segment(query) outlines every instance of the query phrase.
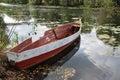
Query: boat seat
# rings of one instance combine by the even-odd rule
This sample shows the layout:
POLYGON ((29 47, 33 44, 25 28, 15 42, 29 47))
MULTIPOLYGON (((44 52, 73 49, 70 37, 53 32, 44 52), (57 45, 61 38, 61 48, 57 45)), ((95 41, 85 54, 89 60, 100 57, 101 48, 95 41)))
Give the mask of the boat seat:
POLYGON ((32 36, 32 43, 38 40, 39 40, 39 36, 35 35, 36 36, 32 36))

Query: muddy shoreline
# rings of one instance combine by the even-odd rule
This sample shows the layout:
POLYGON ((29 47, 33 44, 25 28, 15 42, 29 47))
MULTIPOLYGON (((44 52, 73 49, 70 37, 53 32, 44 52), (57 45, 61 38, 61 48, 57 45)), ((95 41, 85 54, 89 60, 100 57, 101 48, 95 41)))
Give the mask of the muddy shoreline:
MULTIPOLYGON (((18 70, 11 66, 10 65, 7 59, 7 55, 6 57, 5 53, 0 53, 0 80, 19 80, 17 79, 24 80, 28 79, 31 80, 32 78, 32 73, 33 75, 33 73, 26 70, 27 71, 22 71, 18 70), (31 76, 29 76, 30 73, 31 75, 31 76), (28 74, 28 73, 29 73, 29 74, 28 74)), ((35 70, 34 73, 35 75, 35 70)))

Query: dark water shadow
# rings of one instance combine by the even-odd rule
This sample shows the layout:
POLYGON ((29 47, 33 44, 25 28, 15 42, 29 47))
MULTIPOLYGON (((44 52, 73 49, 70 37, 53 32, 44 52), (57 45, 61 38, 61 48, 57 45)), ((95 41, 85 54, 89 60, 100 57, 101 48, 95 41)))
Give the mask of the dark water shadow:
POLYGON ((30 72, 28 73, 30 77, 34 80, 43 80, 46 76, 47 78, 47 76, 50 72, 55 70, 57 67, 61 66, 71 58, 78 50, 80 46, 80 43, 81 37, 80 37, 67 48, 55 56, 43 62, 32 67, 28 69, 27 68, 27 72, 30 72))

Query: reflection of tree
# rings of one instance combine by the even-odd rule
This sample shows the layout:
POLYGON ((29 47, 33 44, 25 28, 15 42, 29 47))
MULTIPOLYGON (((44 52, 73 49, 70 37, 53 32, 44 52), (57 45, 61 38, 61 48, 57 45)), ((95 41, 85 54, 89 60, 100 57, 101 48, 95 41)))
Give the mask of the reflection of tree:
POLYGON ((38 5, 42 4, 42 0, 28 0, 28 3, 31 5, 38 5))
POLYGON ((9 16, 17 20, 18 21, 25 21, 30 19, 31 17, 35 19, 36 22, 47 22, 49 23, 58 21, 58 22, 62 23, 66 23, 66 21, 69 22, 73 21, 72 18, 72 17, 76 17, 80 16, 81 10, 74 10, 74 11, 67 9, 56 9, 42 8, 31 6, 29 7, 16 7, 18 8, 14 7, 10 7, 12 8, 7 7, 3 7, 1 8, 0 6, 1 11, 9 16))
POLYGON ((21 20, 22 21, 29 20, 30 19, 29 14, 30 16, 29 10, 25 9, 22 7, 9 7, 11 8, 7 7, 4 7, 0 6, 1 13, 6 14, 11 17, 19 21, 21 20))
POLYGON ((85 8, 82 21, 85 22, 82 24, 84 24, 82 28, 82 32, 87 33, 89 33, 94 26, 95 23, 97 23, 97 15, 98 17, 97 12, 99 12, 99 10, 92 10, 88 9, 86 10, 85 8))
POLYGON ((102 25, 103 24, 116 25, 116 26, 120 25, 120 10, 116 9, 106 9, 108 10, 104 9, 101 9, 99 15, 98 22, 102 25))
POLYGON ((120 14, 119 16, 120 12, 120 11, 116 9, 109 9, 105 10, 107 9, 102 9, 100 12, 100 13, 99 17, 98 22, 102 23, 100 24, 105 26, 101 26, 99 30, 98 31, 98 37, 105 42, 113 46, 119 46, 120 44, 120 38, 119 40, 120 36, 120 31, 119 26, 120 28, 119 24, 120 26, 120 14))
POLYGON ((114 9, 111 15, 112 17, 112 23, 114 23, 116 27, 120 25, 120 9, 114 9))
MULTIPOLYGON (((37 19, 35 18, 39 19, 40 15, 40 12, 37 10, 32 10, 34 11, 31 10, 29 11, 30 17, 37 19)), ((31 9, 31 8, 30 7, 30 9, 31 9)))
POLYGON ((8 37, 5 33, 6 31, 6 27, 4 22, 2 18, 0 16, 0 49, 1 51, 4 47, 5 49, 5 47, 8 43, 9 42, 8 37))
POLYGON ((56 25, 63 23, 61 24, 68 22, 72 22, 73 21, 72 18, 75 17, 79 17, 80 16, 80 12, 83 10, 76 10, 72 11, 69 9, 52 9, 42 8, 39 10, 34 10, 30 11, 30 16, 34 18, 36 18, 34 19, 38 22, 44 22, 49 23, 47 26, 49 25, 50 26, 48 27, 53 27, 58 26, 56 25), (54 24, 52 25, 49 24, 54 24))
POLYGON ((68 21, 70 21, 71 20, 69 16, 70 16, 69 13, 70 12, 66 9, 64 9, 60 11, 61 15, 61 22, 68 21))

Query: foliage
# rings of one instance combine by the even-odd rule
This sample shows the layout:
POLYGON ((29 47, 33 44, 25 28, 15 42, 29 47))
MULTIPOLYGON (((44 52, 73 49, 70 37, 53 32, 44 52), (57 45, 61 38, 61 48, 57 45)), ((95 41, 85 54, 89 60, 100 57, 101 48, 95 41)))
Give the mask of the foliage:
POLYGON ((72 7, 73 6, 78 7, 82 5, 84 5, 86 7, 94 7, 92 8, 101 7, 109 7, 113 6, 117 7, 115 6, 120 7, 120 0, 1 0, 0 2, 3 2, 17 4, 23 4, 38 5, 49 5, 64 6, 71 6, 72 7))
POLYGON ((8 37, 5 33, 5 28, 6 30, 5 24, 2 18, 0 16, 0 51, 7 45, 8 41, 8 37))
POLYGON ((38 5, 42 4, 42 0, 29 0, 29 4, 32 5, 38 5))
POLYGON ((1 0, 0 2, 10 3, 15 4, 27 4, 28 2, 28 0, 1 0))
POLYGON ((120 0, 112 0, 114 4, 114 6, 120 7, 120 0))

